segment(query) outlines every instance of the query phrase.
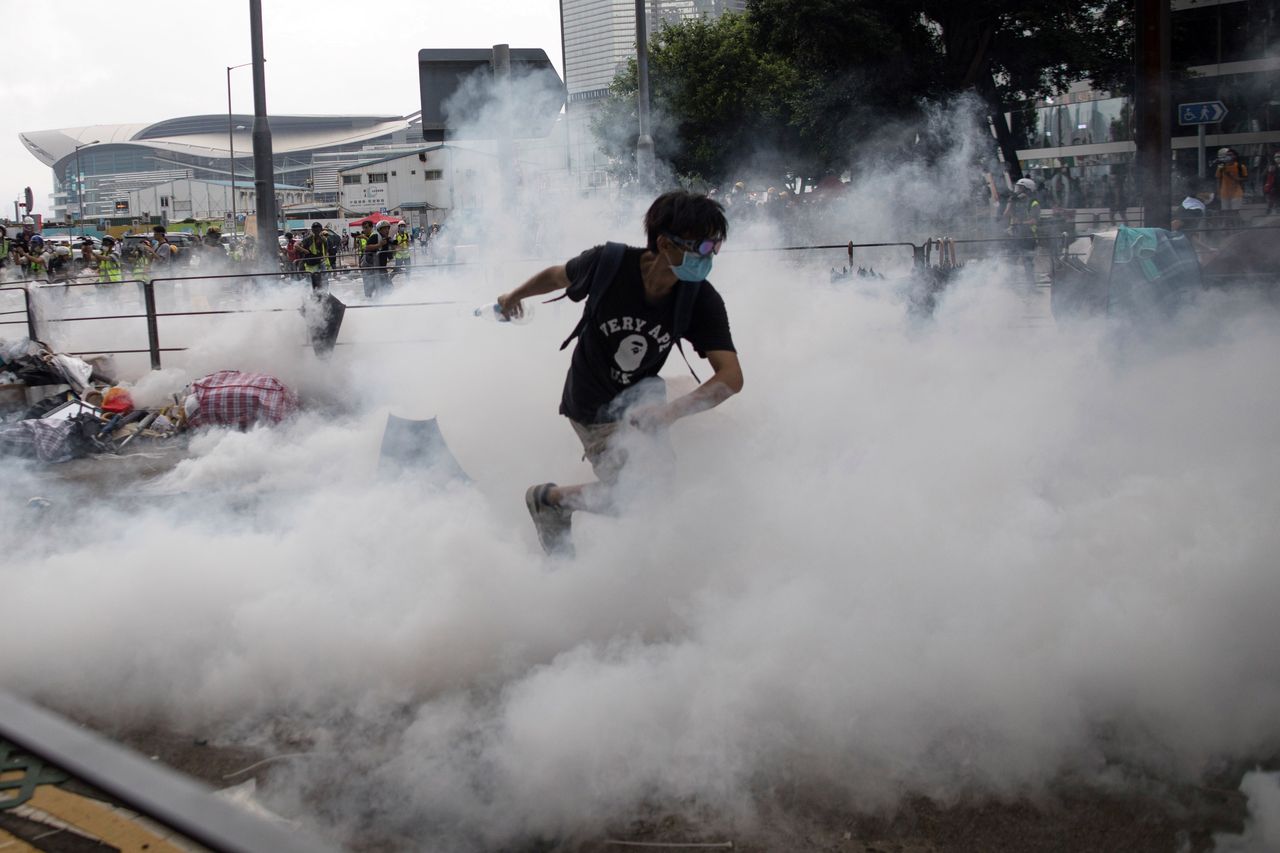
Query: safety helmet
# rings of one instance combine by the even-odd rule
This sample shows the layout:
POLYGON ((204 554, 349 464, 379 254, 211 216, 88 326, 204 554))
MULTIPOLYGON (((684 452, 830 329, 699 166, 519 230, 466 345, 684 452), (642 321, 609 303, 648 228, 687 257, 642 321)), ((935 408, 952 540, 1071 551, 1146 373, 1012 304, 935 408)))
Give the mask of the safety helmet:
POLYGON ((311 230, 323 230, 323 225, 319 222, 313 222, 311 226, 311 230))
POLYGON ((109 246, 114 245, 116 241, 113 237, 109 236, 102 237, 102 245, 109 246))
POLYGON ((1230 149, 1223 147, 1217 150, 1217 157, 1224 158, 1231 154, 1230 149))
POLYGON ((1020 189, 1030 193, 1036 191, 1036 184, 1034 180, 1029 178, 1021 178, 1015 184, 1015 189, 1020 189))
POLYGON ((29 245, 33 248, 39 248, 43 246, 43 238, 38 235, 33 235, 30 239, 29 245))
POLYGON ((35 222, 33 218, 29 215, 22 218, 21 224, 25 226, 29 225, 34 226, 35 222))
POLYGON ((397 224, 397 229, 402 231, 407 229, 407 224, 402 221, 397 224))
POLYGON ((54 248, 54 254, 58 256, 63 256, 63 257, 71 255, 71 251, 69 247, 59 245, 54 248))
POLYGON ((378 231, 384 228, 390 229, 391 225, 390 221, 385 220, 377 224, 378 231))

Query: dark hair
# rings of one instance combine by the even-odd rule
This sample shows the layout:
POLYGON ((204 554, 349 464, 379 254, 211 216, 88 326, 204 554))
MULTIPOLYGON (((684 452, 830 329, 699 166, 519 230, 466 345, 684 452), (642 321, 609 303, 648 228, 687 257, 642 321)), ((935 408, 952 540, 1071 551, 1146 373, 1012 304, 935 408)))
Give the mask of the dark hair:
POLYGON ((157 225, 152 228, 153 233, 166 233, 165 227, 161 225, 157 225))
POLYGON ((653 202, 644 217, 644 225, 650 251, 656 251, 658 237, 668 233, 697 240, 726 237, 728 229, 724 210, 720 203, 706 196, 682 191, 672 191, 662 195, 653 202))

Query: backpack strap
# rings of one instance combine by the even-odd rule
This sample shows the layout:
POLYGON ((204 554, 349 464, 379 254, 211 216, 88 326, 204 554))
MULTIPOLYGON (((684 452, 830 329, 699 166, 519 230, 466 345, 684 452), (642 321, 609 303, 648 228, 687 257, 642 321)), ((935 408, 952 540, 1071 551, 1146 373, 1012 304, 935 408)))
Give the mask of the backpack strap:
POLYGON ((623 243, 607 242, 602 249, 593 272, 584 310, 581 318, 571 334, 565 340, 559 349, 564 349, 583 332, 592 318, 601 299, 615 278, 620 267, 626 247, 623 243))
POLYGON ((701 384, 701 381, 692 367, 683 349, 681 341, 692 320, 693 308, 700 289, 701 282, 693 282, 681 281, 677 285, 674 324, 672 333, 678 350, 695 380, 701 384))

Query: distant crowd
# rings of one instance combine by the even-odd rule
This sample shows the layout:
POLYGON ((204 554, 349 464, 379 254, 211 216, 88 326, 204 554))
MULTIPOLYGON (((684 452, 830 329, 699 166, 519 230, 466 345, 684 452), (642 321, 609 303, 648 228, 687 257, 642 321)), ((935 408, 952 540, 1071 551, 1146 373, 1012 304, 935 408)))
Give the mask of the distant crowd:
MULTIPOLYGON (((225 235, 216 226, 199 235, 186 231, 172 232, 163 225, 155 225, 150 231, 113 236, 52 235, 39 233, 34 217, 25 216, 16 227, 0 224, 0 280, 91 281, 106 284, 128 280, 147 281, 172 275, 191 275, 194 267, 223 270, 244 266, 245 271, 263 272, 263 256, 253 235, 225 235)), ((309 277, 318 288, 325 274, 357 269, 374 283, 374 291, 398 275, 406 275, 415 251, 430 247, 433 241, 440 242, 440 226, 411 228, 403 221, 385 219, 378 223, 366 220, 358 230, 339 233, 317 221, 305 235, 291 231, 280 235, 274 257, 279 269, 295 278, 309 277)))

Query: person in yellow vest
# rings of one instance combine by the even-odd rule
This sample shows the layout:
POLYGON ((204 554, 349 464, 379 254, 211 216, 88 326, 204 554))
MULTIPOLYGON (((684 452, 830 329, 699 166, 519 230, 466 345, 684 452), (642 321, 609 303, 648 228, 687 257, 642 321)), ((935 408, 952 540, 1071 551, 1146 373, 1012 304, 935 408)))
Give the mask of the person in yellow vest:
POLYGON ((126 250, 125 259, 128 265, 131 278, 143 282, 149 281, 150 270, 149 257, 141 247, 136 246, 126 250))
POLYGON ((313 222, 310 235, 304 239, 298 247, 298 251, 303 269, 310 274, 312 291, 320 291, 323 287, 323 280, 324 272, 332 269, 333 259, 325 233, 321 222, 313 222))
POLYGON ((34 279, 46 273, 44 240, 39 234, 32 234, 25 243, 20 244, 15 256, 25 277, 34 279))
POLYGON ((1014 238, 1011 246, 1014 256, 1020 259, 1028 285, 1034 287, 1036 283, 1034 264, 1038 245, 1038 228, 1042 206, 1036 197, 1038 187, 1033 179, 1024 177, 1015 182, 1014 189, 1014 196, 1010 199, 1007 210, 1009 226, 1007 230, 1010 236, 1014 238))
POLYGON ((397 226, 397 231, 393 238, 394 248, 394 269, 393 274, 397 276, 407 276, 411 255, 410 247, 411 237, 406 223, 402 221, 397 226))
POLYGON ((91 244, 86 253, 86 257, 96 263, 98 272, 98 284, 104 284, 121 283, 124 279, 122 265, 119 256, 115 254, 115 239, 109 235, 102 239, 102 247, 100 252, 94 251, 91 244))

